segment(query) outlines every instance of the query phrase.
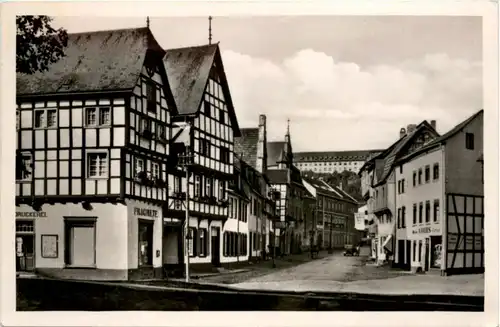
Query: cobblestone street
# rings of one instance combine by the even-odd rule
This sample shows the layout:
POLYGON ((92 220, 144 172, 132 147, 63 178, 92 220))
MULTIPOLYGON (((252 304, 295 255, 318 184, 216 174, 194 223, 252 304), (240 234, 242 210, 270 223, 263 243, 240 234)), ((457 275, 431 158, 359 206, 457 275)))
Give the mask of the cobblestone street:
POLYGON ((397 294, 445 294, 468 295, 484 295, 484 274, 444 277, 435 274, 415 275, 409 272, 391 268, 387 266, 378 267, 367 262, 368 257, 364 252, 368 249, 364 248, 360 257, 343 256, 340 252, 327 257, 257 277, 232 285, 234 287, 248 289, 266 289, 296 291, 329 292, 347 292, 397 294))

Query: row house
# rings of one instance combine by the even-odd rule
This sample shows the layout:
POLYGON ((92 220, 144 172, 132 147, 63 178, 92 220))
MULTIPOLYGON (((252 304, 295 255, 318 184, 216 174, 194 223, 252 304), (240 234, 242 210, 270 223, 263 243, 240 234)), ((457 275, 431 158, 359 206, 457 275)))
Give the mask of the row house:
MULTIPOLYGON (((165 207, 164 217, 182 219, 185 215, 185 206, 188 206, 189 215, 186 253, 189 257, 190 264, 193 270, 205 270, 218 267, 225 263, 232 262, 235 258, 224 255, 223 248, 228 245, 223 238, 223 232, 237 233, 237 230, 223 229, 229 215, 228 187, 230 182, 234 177, 234 160, 233 149, 235 136, 239 136, 240 132, 227 81, 218 44, 207 45, 167 50, 163 60, 178 111, 173 121, 178 125, 172 138, 173 148, 179 159, 184 159, 184 165, 176 165, 169 176, 171 196, 165 207), (184 196, 189 194, 187 204, 184 196)), ((184 230, 178 225, 165 236, 164 243, 175 243, 184 238, 184 230)), ((169 248, 174 256, 175 249, 169 248)), ((178 260, 181 265, 182 259, 179 255, 178 260)))
POLYGON ((482 177, 483 131, 483 111, 481 110, 459 124, 443 135, 434 139, 397 160, 395 164, 396 200, 397 214, 396 219, 396 232, 395 265, 413 271, 440 271, 442 275, 460 272, 484 272, 484 220, 483 203, 484 189, 482 177))
POLYGON ((304 200, 307 190, 303 185, 300 170, 294 166, 290 132, 288 127, 285 137, 285 141, 276 141, 267 143, 267 175, 272 186, 280 195, 275 206, 279 216, 279 222, 276 222, 276 234, 279 253, 283 255, 300 252, 302 248, 302 240, 308 236, 303 234, 304 212, 304 200))
POLYGON ((235 154, 240 158, 242 163, 246 168, 243 174, 250 190, 249 201, 250 201, 249 212, 249 261, 260 257, 265 258, 274 245, 274 235, 273 222, 276 218, 275 205, 277 198, 277 192, 273 189, 267 174, 267 140, 266 119, 266 115, 259 115, 259 128, 242 128, 240 137, 235 138, 235 154))
POLYGON ((17 74, 16 253, 19 270, 35 270, 46 275, 72 278, 117 279, 151 278, 161 276, 164 257, 162 252, 163 204, 168 198, 168 170, 175 161, 171 155, 169 141, 172 131, 172 117, 178 113, 162 59, 165 53, 147 28, 131 29, 70 34, 64 57, 50 66, 48 71, 27 75, 17 74))
POLYGON ((374 162, 372 185, 374 198, 373 214, 376 216, 377 224, 377 234, 376 238, 377 256, 377 262, 381 263, 388 262, 393 262, 395 249, 394 245, 396 236, 396 219, 397 215, 396 202, 397 186, 396 179, 395 162, 402 157, 424 145, 439 136, 435 129, 435 120, 430 125, 426 120, 418 125, 409 125, 406 131, 403 127, 400 131, 400 138, 386 150, 371 160, 374 162))
POLYGON ((181 269, 187 255, 194 267, 217 267, 234 259, 224 253, 223 231, 237 232, 230 224, 225 228, 229 215, 229 184, 234 182, 233 140, 240 133, 224 71, 218 44, 178 49, 164 50, 156 41, 149 28, 130 29, 70 34, 64 57, 49 67, 48 71, 31 75, 17 74, 16 251, 18 268, 59 277, 120 280, 162 277, 163 273, 181 269), (183 232, 186 222, 189 227, 188 235, 183 232), (186 221, 186 206, 190 215, 186 221))
POLYGON ((316 245, 321 248, 336 249, 343 248, 347 244, 356 245, 361 239, 361 233, 356 230, 354 216, 358 209, 358 202, 348 194, 338 187, 331 186, 322 180, 303 176, 304 185, 314 195, 316 200, 315 207, 316 225, 314 231, 316 245))

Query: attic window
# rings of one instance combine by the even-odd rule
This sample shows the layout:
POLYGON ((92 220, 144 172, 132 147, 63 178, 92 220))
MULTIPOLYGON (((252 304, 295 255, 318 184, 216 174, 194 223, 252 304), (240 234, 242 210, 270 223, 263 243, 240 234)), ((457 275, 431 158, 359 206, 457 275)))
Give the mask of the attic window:
POLYGON ((156 113, 156 103, 157 105, 156 96, 156 88, 154 84, 150 82, 146 82, 146 86, 147 106, 147 111, 156 113))

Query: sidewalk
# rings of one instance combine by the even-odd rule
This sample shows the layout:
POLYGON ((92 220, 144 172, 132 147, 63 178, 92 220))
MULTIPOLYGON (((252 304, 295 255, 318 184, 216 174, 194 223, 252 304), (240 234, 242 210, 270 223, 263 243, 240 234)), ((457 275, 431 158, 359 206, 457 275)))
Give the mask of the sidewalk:
POLYGON ((241 289, 287 291, 335 292, 362 293, 392 295, 412 294, 431 295, 441 295, 439 294, 455 295, 484 296, 484 274, 476 275, 461 275, 445 277, 433 275, 407 275, 386 279, 357 280, 349 282, 345 282, 321 280, 304 280, 282 281, 256 282, 249 282, 232 285, 230 287, 241 289))

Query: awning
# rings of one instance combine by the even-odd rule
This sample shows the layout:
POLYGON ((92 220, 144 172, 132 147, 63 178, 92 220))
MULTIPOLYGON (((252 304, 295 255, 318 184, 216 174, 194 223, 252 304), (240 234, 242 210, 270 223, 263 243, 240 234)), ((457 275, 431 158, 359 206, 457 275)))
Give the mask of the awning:
POLYGON ((389 235, 386 239, 383 244, 383 248, 388 250, 389 252, 393 253, 393 245, 391 239, 392 241, 392 235, 389 235))
POLYGON ((163 222, 165 226, 171 226, 175 227, 178 226, 182 226, 183 224, 183 220, 176 218, 163 218, 163 222))

